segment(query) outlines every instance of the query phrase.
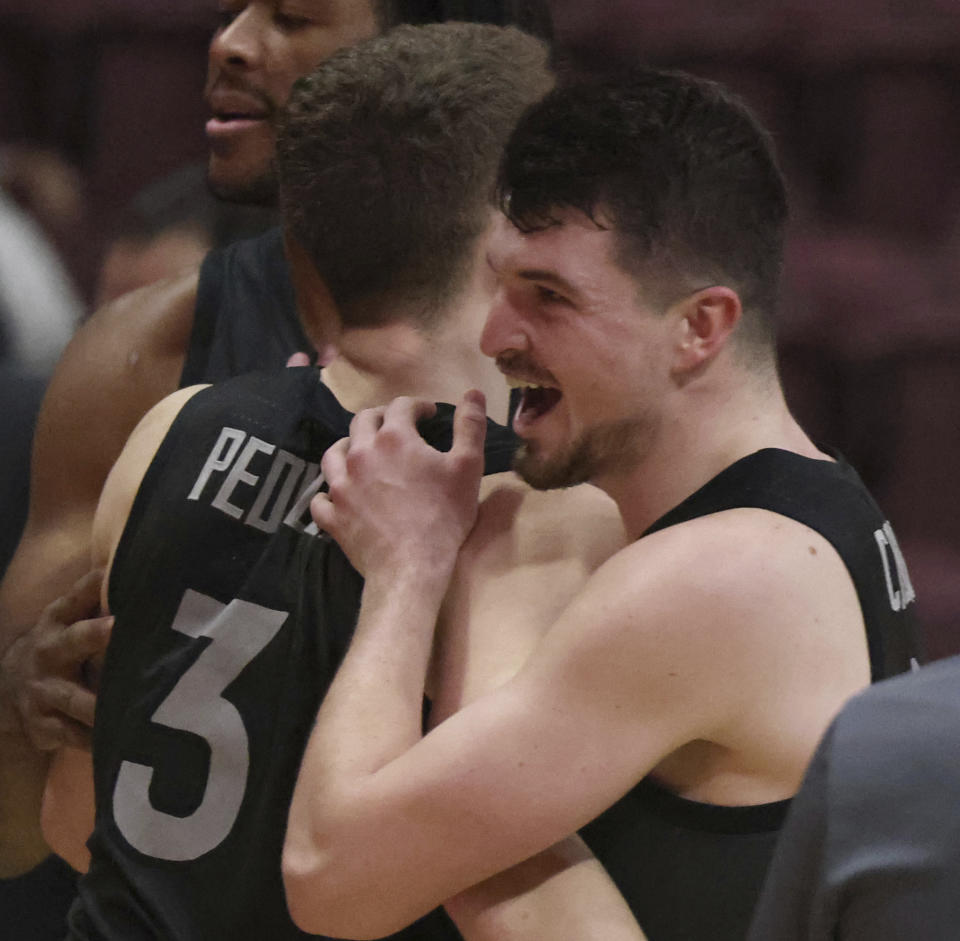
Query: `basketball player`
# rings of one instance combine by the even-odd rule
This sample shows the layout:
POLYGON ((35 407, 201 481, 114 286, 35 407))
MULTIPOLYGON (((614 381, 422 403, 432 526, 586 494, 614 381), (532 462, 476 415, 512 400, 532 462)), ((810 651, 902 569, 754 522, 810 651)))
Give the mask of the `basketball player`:
MULTIPOLYGON (((848 464, 814 445, 788 412, 778 381, 772 327, 786 209, 783 184, 766 136, 742 104, 716 85, 678 74, 641 70, 633 76, 558 89, 525 114, 507 148, 501 186, 510 220, 490 246, 490 265, 503 283, 481 342, 507 376, 527 387, 513 424, 523 443, 516 469, 533 486, 554 489, 590 480, 616 500, 631 543, 602 566, 557 619, 517 676, 459 711, 421 739, 415 727, 438 611, 446 596, 459 544, 471 530, 481 434, 478 405, 469 403, 457 462, 438 460, 414 434, 419 407, 407 400, 357 416, 350 439, 329 449, 322 465, 330 490, 314 499, 314 516, 367 578, 353 643, 317 717, 295 790, 283 856, 290 909, 307 930, 371 937, 401 926, 458 891, 543 849, 577 828, 616 881, 651 941, 744 938, 784 812, 823 731, 844 700, 872 680, 907 669, 916 651, 911 622, 913 591, 892 530, 848 464)), ((472 631, 474 656, 495 656, 472 631)))
MULTIPOLYGON (((116 621, 101 677, 93 749, 96 818, 70 927, 72 938, 302 938, 285 905, 279 865, 287 808, 312 717, 352 632, 362 583, 334 544, 307 525, 322 452, 347 433, 352 412, 404 392, 421 392, 436 400, 456 399, 466 385, 485 387, 495 414, 505 411, 508 391, 494 365, 479 354, 479 335, 494 283, 485 262, 493 180, 504 140, 522 109, 550 86, 543 44, 514 29, 451 24, 398 30, 337 54, 295 89, 279 140, 281 187, 305 329, 318 348, 329 342, 326 324, 338 322, 335 351, 320 374, 311 367, 254 374, 209 387, 184 389, 155 407, 138 427, 109 477, 95 520, 96 560, 110 567, 106 601, 116 621)), ((487 536, 471 573, 496 566, 503 579, 484 578, 469 608, 476 625, 499 631, 505 641, 497 669, 513 670, 531 642, 525 631, 508 631, 512 615, 552 617, 558 603, 619 541, 620 529, 610 502, 592 487, 540 499, 509 476, 488 482, 487 536), (489 597, 509 584, 522 593, 523 604, 489 597)), ((640 931, 618 892, 577 839, 462 899, 455 913, 466 937, 638 939, 640 931)), ((52 846, 82 869, 92 801, 76 785, 91 778, 87 753, 65 749, 52 770, 44 827, 52 846)), ((500 678, 471 664, 470 673, 434 692, 434 721, 500 678)), ((492 424, 484 462, 489 473, 508 469, 516 443, 507 428, 492 424)), ((402 936, 411 939, 457 938, 449 922, 435 912, 402 936)), ((420 429, 434 446, 450 440, 450 407, 420 429)))
MULTIPOLYGON (((278 229, 209 256, 201 268, 126 296, 95 314, 69 345, 47 392, 35 436, 29 517, 21 542, 0 587, 0 789, 0 877, 27 871, 48 853, 35 820, 47 759, 35 750, 88 742, 94 699, 81 682, 78 663, 106 643, 110 624, 102 619, 83 620, 95 613, 99 590, 96 575, 88 577, 91 521, 105 477, 135 424, 150 407, 179 386, 223 379, 252 369, 283 365, 293 352, 309 349, 296 313, 293 289, 278 229)), ((211 42, 205 95, 209 105, 210 185, 221 197, 240 202, 270 202, 274 197, 273 151, 276 119, 295 81, 335 51, 405 19, 445 18, 490 20, 546 28, 547 19, 540 0, 456 0, 427 6, 414 0, 227 0, 220 4, 220 25, 211 42)))

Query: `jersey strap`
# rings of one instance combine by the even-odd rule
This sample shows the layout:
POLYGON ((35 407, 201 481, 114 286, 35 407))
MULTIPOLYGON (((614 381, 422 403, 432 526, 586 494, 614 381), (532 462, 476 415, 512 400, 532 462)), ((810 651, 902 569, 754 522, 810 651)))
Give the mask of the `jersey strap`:
POLYGON ((646 532, 651 533, 694 518, 739 507, 762 508, 796 520, 822 535, 837 550, 854 583, 865 621, 873 681, 903 672, 924 659, 920 637, 914 618, 914 591, 893 530, 855 471, 839 453, 833 461, 813 459, 786 450, 767 448, 741 458, 659 519, 646 532))
POLYGON ((293 287, 283 247, 282 231, 277 227, 253 239, 243 240, 209 253, 202 264, 198 282, 194 321, 180 387, 203 382, 218 382, 255 370, 283 367, 290 354, 297 351, 310 352, 313 348, 300 326, 293 287))

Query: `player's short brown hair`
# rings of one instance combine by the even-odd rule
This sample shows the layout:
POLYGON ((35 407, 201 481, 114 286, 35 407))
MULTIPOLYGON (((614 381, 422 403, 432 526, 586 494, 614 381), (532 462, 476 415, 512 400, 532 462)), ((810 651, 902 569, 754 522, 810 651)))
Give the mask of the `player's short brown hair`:
POLYGON ((504 143, 523 110, 547 91, 552 83, 544 43, 516 29, 462 22, 421 26, 403 26, 335 54, 295 86, 279 132, 277 148, 282 210, 289 230, 308 253, 334 299, 345 324, 371 327, 400 310, 428 324, 461 286, 471 264, 476 241, 489 222, 496 174, 504 143))

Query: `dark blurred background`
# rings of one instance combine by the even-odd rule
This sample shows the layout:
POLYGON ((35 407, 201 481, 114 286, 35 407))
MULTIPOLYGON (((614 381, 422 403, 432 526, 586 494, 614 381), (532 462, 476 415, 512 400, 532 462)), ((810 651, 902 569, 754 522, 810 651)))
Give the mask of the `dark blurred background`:
MULTIPOLYGON (((782 315, 782 370, 791 406, 818 441, 839 448, 860 471, 894 524, 912 574, 931 657, 960 652, 960 420, 960 136, 960 0, 859 0, 855 2, 724 0, 551 0, 557 43, 580 70, 589 71, 617 62, 641 61, 684 69, 723 81, 746 97, 773 133, 793 194, 794 220, 789 242, 782 315)), ((152 184, 144 214, 184 213, 203 199, 183 196, 199 179, 191 168, 205 158, 203 86, 208 38, 216 22, 214 0, 0 0, 0 180, 8 197, 37 223, 61 258, 84 311, 114 291, 105 264, 123 236, 140 238, 130 202, 152 184)), ((217 222, 192 220, 196 253, 217 241, 217 222)), ((123 254, 113 267, 128 273, 132 264, 123 254)))

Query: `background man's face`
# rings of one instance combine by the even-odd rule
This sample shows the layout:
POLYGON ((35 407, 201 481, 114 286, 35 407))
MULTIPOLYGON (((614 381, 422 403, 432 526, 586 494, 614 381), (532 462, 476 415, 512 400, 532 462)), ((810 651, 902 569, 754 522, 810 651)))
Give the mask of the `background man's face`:
POLYGON ((372 0, 221 0, 221 24, 211 43, 205 97, 212 115, 206 129, 210 148, 209 177, 212 190, 223 198, 241 202, 272 203, 276 197, 276 183, 273 168, 276 117, 285 104, 295 79, 307 74, 338 49, 375 35, 378 29, 372 0))

